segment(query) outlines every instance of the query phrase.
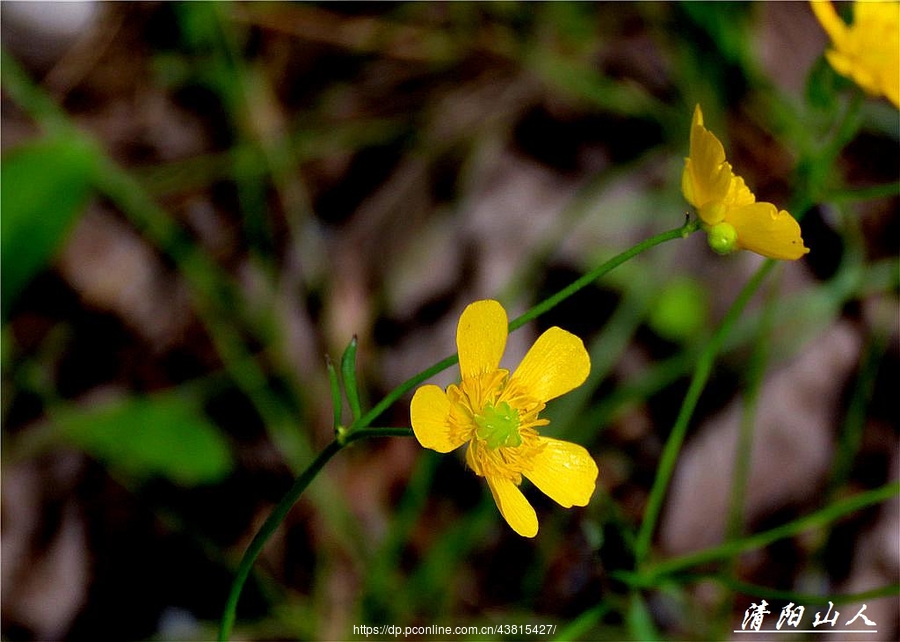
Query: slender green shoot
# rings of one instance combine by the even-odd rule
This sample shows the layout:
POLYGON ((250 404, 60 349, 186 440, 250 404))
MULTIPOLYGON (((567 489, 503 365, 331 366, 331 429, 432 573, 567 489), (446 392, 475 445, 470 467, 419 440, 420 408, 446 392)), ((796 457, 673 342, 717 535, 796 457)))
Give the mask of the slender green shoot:
POLYGON ((639 243, 602 264, 585 274, 563 289, 539 303, 523 314, 510 322, 509 327, 511 332, 542 315, 560 303, 622 264, 646 250, 656 246, 664 242, 678 238, 685 238, 700 228, 699 220, 685 222, 684 226, 658 234, 639 243))
POLYGON ((356 373, 356 358, 358 341, 355 335, 348 345, 341 359, 341 375, 344 385, 344 389, 352 414, 353 420, 356 421, 362 416, 361 406, 356 373))
POLYGON ((326 367, 329 380, 332 405, 333 409, 333 427, 338 432, 342 427, 342 407, 343 403, 342 399, 340 382, 334 365, 330 357, 326 355, 326 367))
POLYGON ((244 585, 254 564, 265 544, 277 529, 302 493, 330 459, 341 450, 342 444, 335 440, 319 453, 312 463, 301 473, 289 490, 273 510, 251 542, 242 558, 225 605, 221 622, 218 639, 220 642, 228 639, 232 630, 236 616, 236 607, 244 585))
MULTIPOLYGON (((700 228, 699 221, 687 221, 682 226, 656 235, 615 256, 584 275, 562 290, 552 295, 509 323, 509 330, 513 331, 545 313, 566 299, 603 276, 626 261, 647 250, 664 242, 678 238, 685 238, 700 228)), ((377 418, 399 399, 424 381, 450 367, 458 362, 458 354, 449 356, 427 369, 405 381, 391 391, 358 421, 353 426, 366 426, 377 418)))
POLYGON ((717 573, 680 574, 679 579, 686 583, 712 581, 727 587, 734 592, 754 597, 788 601, 803 604, 824 604, 831 600, 835 605, 848 604, 900 595, 900 583, 894 583, 868 590, 855 593, 819 595, 774 589, 769 587, 741 581, 729 576, 717 573))
POLYGON ((861 509, 881 503, 900 494, 900 482, 894 482, 838 501, 820 510, 769 530, 700 551, 670 559, 642 569, 634 578, 642 586, 655 586, 663 576, 674 575, 693 567, 733 557, 747 551, 761 548, 781 539, 791 537, 810 529, 824 526, 861 509))
POLYGON ((377 436, 412 436, 412 431, 407 428, 392 428, 383 428, 361 429, 341 440, 335 439, 319 453, 313 461, 298 477, 294 483, 272 511, 249 545, 242 558, 231 587, 222 616, 218 638, 221 642, 229 638, 235 622, 237 604, 244 585, 256 560, 262 551, 266 543, 275 532, 303 492, 331 458, 339 452, 345 445, 360 439, 377 436))
POLYGON ((704 388, 711 374, 717 356, 728 335, 740 316, 743 310, 765 277, 775 264, 773 260, 767 260, 744 287, 728 311, 722 323, 707 345, 699 359, 676 421, 664 448, 663 452, 636 542, 635 557, 639 569, 649 553, 653 535, 676 463, 692 416, 704 388))
POLYGON ((756 413, 770 349, 770 338, 774 327, 775 293, 779 290, 776 284, 767 293, 758 331, 745 380, 743 407, 738 438, 734 455, 734 467, 732 476, 728 518, 726 525, 726 540, 734 539, 742 535, 746 491, 752 458, 753 441, 756 413))

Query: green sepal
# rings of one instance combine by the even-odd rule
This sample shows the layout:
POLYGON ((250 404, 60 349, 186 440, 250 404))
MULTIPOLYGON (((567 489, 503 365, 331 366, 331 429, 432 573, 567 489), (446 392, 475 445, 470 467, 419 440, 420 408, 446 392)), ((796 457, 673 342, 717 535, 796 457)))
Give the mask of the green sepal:
POLYGON ((356 357, 358 341, 356 336, 354 336, 344 352, 341 361, 341 376, 343 380, 345 393, 351 410, 354 421, 358 420, 362 414, 356 375, 356 357))

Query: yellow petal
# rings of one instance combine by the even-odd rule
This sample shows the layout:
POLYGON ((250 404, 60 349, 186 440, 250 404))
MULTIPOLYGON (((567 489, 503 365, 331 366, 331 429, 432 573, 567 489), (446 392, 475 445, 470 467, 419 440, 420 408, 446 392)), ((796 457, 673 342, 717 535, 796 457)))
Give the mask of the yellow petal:
POLYGON ((698 207, 696 203, 700 202, 695 184, 693 164, 690 158, 686 158, 681 181, 681 186, 683 195, 686 201, 695 207, 698 207))
POLYGON ((832 41, 833 48, 825 52, 828 61, 837 72, 852 79, 867 92, 875 96, 885 95, 895 106, 900 107, 900 56, 896 55, 900 47, 900 5, 896 2, 854 2, 853 7, 853 19, 850 25, 844 23, 830 2, 813 1, 812 9, 832 41))
POLYGON ((854 80, 871 94, 878 96, 884 95, 896 106, 900 107, 900 25, 900 5, 896 2, 855 2, 853 8, 853 25, 849 28, 851 33, 843 53, 856 60, 851 75, 854 80))
POLYGON ((524 393, 541 401, 548 401, 570 391, 583 383, 590 371, 590 358, 580 338, 558 327, 552 327, 541 335, 527 353, 519 366, 511 377, 510 384, 517 383, 524 393))
POLYGON ((855 57, 849 56, 838 50, 829 50, 825 52, 826 58, 836 72, 844 76, 853 80, 861 88, 869 94, 875 96, 879 96, 882 94, 880 81, 874 74, 877 70, 874 68, 870 68, 855 57))
POLYGON ((726 197, 732 178, 731 169, 725 162, 725 153, 721 142, 703 126, 703 116, 699 105, 696 105, 693 119, 690 138, 690 157, 686 160, 682 180, 682 190, 686 200, 698 209, 710 201, 722 200, 726 197))
POLYGON ((579 445, 541 436, 540 441, 545 446, 533 460, 532 469, 523 473, 534 485, 556 502, 566 508, 574 506, 587 506, 595 489, 599 469, 586 449, 579 445))
POLYGON ((847 26, 839 16, 831 2, 827 0, 813 0, 810 4, 813 11, 820 23, 835 45, 843 46, 847 31, 847 26))
POLYGON ((737 231, 737 241, 739 246, 770 258, 792 260, 800 258, 810 251, 804 245, 799 224, 787 211, 779 211, 772 203, 758 202, 753 204, 729 210, 726 219, 737 231))
POLYGON ((900 7, 896 1, 862 2, 856 1, 853 6, 853 26, 863 31, 893 26, 900 27, 900 7))
MULTIPOLYGON (((755 202, 755 196, 746 185, 743 178, 732 173, 732 177, 728 189, 724 202, 729 207, 738 207, 750 204, 755 202)), ((731 173, 731 167, 729 163, 725 163, 731 173)))
POLYGON ((524 537, 534 537, 538 531, 538 523, 536 514, 533 508, 516 485, 511 481, 502 477, 486 477, 487 481, 496 505, 507 522, 514 531, 524 537))
POLYGON ((422 446, 442 453, 450 452, 460 446, 465 441, 458 435, 454 435, 450 428, 448 420, 451 409, 451 403, 443 390, 436 385, 426 385, 419 388, 414 395, 410 405, 410 415, 412 427, 416 438, 422 446))
POLYGON ((503 354, 508 334, 508 324, 506 312, 498 302, 493 300, 482 300, 473 303, 466 307, 460 318, 457 331, 457 345, 461 375, 464 380, 497 369, 503 354))

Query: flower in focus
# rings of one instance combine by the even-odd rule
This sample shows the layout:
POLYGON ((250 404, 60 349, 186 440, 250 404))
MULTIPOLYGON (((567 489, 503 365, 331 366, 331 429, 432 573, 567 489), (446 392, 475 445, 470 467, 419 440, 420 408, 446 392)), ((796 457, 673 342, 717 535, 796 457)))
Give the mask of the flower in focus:
POLYGON ((886 96, 894 105, 900 108, 900 2, 853 2, 853 23, 848 25, 840 18, 831 2, 826 0, 814 0, 811 4, 813 11, 832 42, 833 48, 825 52, 826 56, 833 69, 844 76, 850 78, 872 96, 886 96))
POLYGON ((550 422, 538 417, 547 402, 581 385, 590 373, 590 361, 581 339, 557 327, 548 328, 536 341, 513 374, 499 367, 508 334, 507 313, 496 300, 484 300, 471 303, 461 315, 457 330, 457 341, 461 382, 444 390, 434 384, 419 387, 412 400, 410 410, 413 432, 422 446, 443 453, 449 452, 468 442, 465 461, 477 475, 485 478, 499 510, 514 531, 525 537, 534 537, 539 529, 536 513, 519 488, 523 476, 563 507, 586 506, 595 488, 598 468, 586 449, 575 444, 539 435, 538 428, 550 422))
POLYGON ((734 174, 731 165, 725 159, 724 149, 720 141, 703 126, 703 114, 698 104, 694 113, 690 138, 690 156, 686 159, 682 179, 682 191, 687 201, 696 208, 703 228, 707 231, 709 245, 720 254, 726 254, 738 249, 746 249, 770 258, 795 260, 810 252, 804 245, 799 224, 789 213, 768 202, 758 202, 741 177, 734 174))

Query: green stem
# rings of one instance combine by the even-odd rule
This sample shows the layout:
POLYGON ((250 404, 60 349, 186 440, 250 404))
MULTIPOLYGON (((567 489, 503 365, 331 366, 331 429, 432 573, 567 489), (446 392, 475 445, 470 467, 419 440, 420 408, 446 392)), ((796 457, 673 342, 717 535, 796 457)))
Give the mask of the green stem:
POLYGON ((822 200, 828 202, 835 204, 845 204, 887 198, 895 196, 900 190, 900 181, 896 181, 890 183, 858 188, 852 188, 844 187, 827 192, 822 196, 822 200))
MULTIPOLYGON (((767 361, 771 350, 771 336, 774 325, 774 314, 776 306, 776 293, 779 289, 776 283, 767 292, 744 382, 743 406, 741 415, 738 435, 734 451, 729 504, 725 527, 725 541, 732 541, 744 535, 745 524, 744 520, 747 485, 750 476, 756 420, 767 361)), ((717 618, 724 633, 727 624, 730 620, 736 598, 735 592, 725 596, 718 605, 717 618)), ((734 575, 739 565, 739 558, 735 557, 728 561, 725 574, 734 575)))
POLYGON ((32 81, 28 74, 3 47, 0 51, 0 79, 4 92, 8 92, 14 102, 33 118, 38 125, 48 134, 67 134, 79 131, 77 127, 73 124, 64 111, 41 87, 32 81))
POLYGON ((674 574, 685 569, 721 559, 727 559, 746 551, 761 548, 775 541, 786 538, 815 527, 820 527, 830 523, 845 515, 852 513, 866 507, 880 503, 900 494, 900 482, 895 482, 853 496, 839 501, 816 512, 763 532, 738 540, 727 542, 721 545, 665 561, 649 568, 639 574, 641 585, 654 586, 661 577, 674 574))
POLYGON ((636 542, 635 556, 638 569, 644 561, 649 551, 653 535, 661 509, 676 462, 694 410, 711 373, 716 357, 730 332, 749 300, 758 288, 761 282, 776 263, 772 260, 767 260, 744 287, 726 315, 722 323, 700 356, 675 424, 664 448, 655 480, 649 498, 643 521, 636 542))
POLYGON ((888 342, 881 333, 876 330, 874 334, 868 338, 860 357, 860 369, 846 413, 842 428, 838 436, 838 444, 831 468, 831 477, 825 493, 825 497, 834 497, 850 477, 854 462, 859 452, 867 419, 866 410, 873 394, 879 367, 888 342))
MULTIPOLYGON (((555 294, 549 297, 509 323, 510 332, 545 313, 558 304, 628 260, 645 251, 664 242, 678 238, 684 238, 701 228, 698 221, 687 221, 684 225, 656 235, 641 242, 598 266, 555 294)), ((365 427, 373 421, 404 395, 424 381, 450 367, 458 362, 458 355, 453 354, 433 366, 407 380, 391 391, 365 415, 353 424, 354 427, 365 427)))
POLYGON ((602 601, 594 606, 584 611, 568 624, 562 627, 558 634, 554 639, 557 640, 567 640, 586 639, 588 634, 606 615, 611 610, 612 606, 609 601, 602 601))
POLYGON ((744 526, 743 522, 745 498, 751 463, 755 422, 765 370, 771 344, 771 336, 774 326, 775 294, 777 286, 770 289, 767 294, 748 367, 745 382, 744 402, 738 437, 734 454, 729 509, 725 533, 726 540, 736 539, 742 535, 744 526))
POLYGON ((774 589, 766 586, 745 582, 719 574, 699 573, 679 576, 685 583, 704 582, 712 581, 723 585, 735 592, 754 597, 790 601, 801 604, 823 604, 831 600, 835 605, 856 603, 874 599, 895 596, 900 592, 900 583, 895 583, 856 593, 840 594, 830 594, 826 596, 774 589))
POLYGON ((679 238, 684 238, 699 229, 699 221, 687 221, 683 226, 656 235, 641 242, 600 265, 576 280, 568 286, 536 305, 526 312, 509 323, 509 330, 513 331, 545 313, 580 290, 589 285, 623 263, 648 249, 667 241, 679 238))
POLYGON ((453 355, 445 358, 432 366, 407 380, 392 390, 368 412, 353 424, 351 432, 369 425, 400 398, 409 391, 434 375, 439 373, 458 362, 458 355, 453 355))
POLYGON ((229 639, 235 620, 237 604, 244 585, 255 562, 269 538, 273 535, 300 496, 329 460, 348 444, 359 439, 375 436, 413 436, 410 428, 387 427, 381 428, 360 429, 342 439, 335 439, 319 453, 313 461, 299 476, 291 487, 272 511, 249 545, 241 560, 226 603, 221 621, 218 639, 222 641, 229 639))
POLYGON ((302 493, 328 461, 341 450, 342 444, 335 440, 328 445, 299 476, 289 490, 272 511, 249 545, 242 558, 229 594, 222 617, 218 638, 220 642, 228 639, 234 624, 237 604, 244 584, 257 558, 268 540, 272 536, 302 493))

